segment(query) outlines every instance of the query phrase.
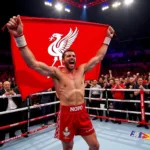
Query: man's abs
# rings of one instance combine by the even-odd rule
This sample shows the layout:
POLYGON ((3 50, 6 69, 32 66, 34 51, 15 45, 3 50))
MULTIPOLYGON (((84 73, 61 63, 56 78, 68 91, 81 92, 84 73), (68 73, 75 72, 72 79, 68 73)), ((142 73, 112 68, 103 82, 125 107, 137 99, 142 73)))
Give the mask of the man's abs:
POLYGON ((82 90, 80 89, 72 89, 74 90, 62 91, 64 92, 59 94, 60 104, 63 105, 67 106, 74 105, 79 105, 83 103, 84 101, 84 94, 82 90))

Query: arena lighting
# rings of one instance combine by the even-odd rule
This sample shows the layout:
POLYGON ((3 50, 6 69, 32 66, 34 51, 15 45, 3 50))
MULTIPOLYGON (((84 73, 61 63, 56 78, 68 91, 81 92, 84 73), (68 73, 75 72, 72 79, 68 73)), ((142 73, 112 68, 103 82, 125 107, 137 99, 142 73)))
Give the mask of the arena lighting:
POLYGON ((66 13, 67 12, 70 12, 70 9, 65 8, 66 13))
POLYGON ((110 8, 108 7, 110 6, 104 6, 103 8, 102 6, 102 11, 104 11, 110 8))
POLYGON ((131 5, 129 4, 133 3, 134 0, 124 0, 124 4, 127 5, 131 5))
POLYGON ((121 4, 120 2, 116 2, 112 4, 112 7, 115 8, 119 7, 121 4))
POLYGON ((46 2, 45 0, 45 5, 50 6, 52 6, 52 0, 47 0, 46 2))
POLYGON ((62 11, 63 7, 64 6, 60 3, 57 3, 55 6, 55 7, 58 11, 62 11))
POLYGON ((85 4, 83 7, 85 10, 87 8, 85 4))
POLYGON ((70 6, 66 6, 65 11, 69 13, 70 11, 70 6))

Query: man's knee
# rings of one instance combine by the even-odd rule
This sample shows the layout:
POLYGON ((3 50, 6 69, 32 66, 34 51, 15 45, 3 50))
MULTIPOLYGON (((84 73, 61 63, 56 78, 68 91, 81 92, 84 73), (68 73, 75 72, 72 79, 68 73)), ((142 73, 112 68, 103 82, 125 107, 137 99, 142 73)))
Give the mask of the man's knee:
POLYGON ((69 142, 71 143, 63 143, 63 150, 72 150, 73 148, 73 142, 69 142))
POLYGON ((100 144, 97 142, 95 142, 90 145, 90 150, 99 150, 100 148, 100 144))

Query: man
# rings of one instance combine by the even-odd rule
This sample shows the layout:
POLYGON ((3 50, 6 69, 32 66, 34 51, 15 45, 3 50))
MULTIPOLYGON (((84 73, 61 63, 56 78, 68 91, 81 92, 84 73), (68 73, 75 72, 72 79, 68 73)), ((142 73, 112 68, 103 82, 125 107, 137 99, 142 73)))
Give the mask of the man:
MULTIPOLYGON (((129 83, 128 83, 125 85, 126 89, 134 89, 134 87, 136 84, 136 83, 133 77, 129 77, 129 83)), ((126 105, 126 109, 130 111, 136 111, 136 103, 127 102, 125 103, 126 105)), ((125 99, 128 100, 135 100, 135 96, 133 91, 126 91, 125 94, 125 99)), ((132 113, 129 113, 128 115, 128 119, 131 120, 132 120, 136 121, 137 119, 137 115, 132 113)))
MULTIPOLYGON (((107 100, 105 103, 106 107, 110 108, 107 110, 109 111, 106 111, 106 116, 109 117, 114 118, 115 114, 115 112, 111 111, 110 112, 109 109, 112 109, 114 108, 113 102, 109 101, 108 102, 107 104, 107 100)), ((114 80, 112 78, 112 71, 109 71, 110 75, 109 83, 106 82, 104 85, 103 89, 111 89, 114 84, 114 80)), ((111 91, 105 91, 104 92, 103 96, 104 94, 104 98, 113 99, 113 97, 111 91), (106 92, 107 92, 107 96, 106 97, 106 92)), ((108 122, 110 120, 106 119, 105 122, 108 122)), ((114 123, 115 123, 113 120, 111 121, 114 123)))
MULTIPOLYGON (((18 98, 6 97, 7 96, 12 96, 17 94, 10 88, 11 86, 9 81, 5 81, 3 85, 3 89, 0 91, 0 95, 4 97, 0 99, 0 112, 4 111, 8 111, 16 109, 20 106, 20 102, 22 101, 18 101, 18 98)), ((9 114, 0 115, 0 126, 2 126, 12 124, 18 122, 18 114, 19 116, 18 112, 14 112, 16 113, 7 113, 9 114)), ((0 141, 4 140, 5 138, 5 134, 7 130, 9 133, 9 137, 11 138, 15 136, 16 127, 12 127, 6 130, 0 130, 0 141)), ((0 145, 1 147, 3 144, 0 145)))
MULTIPOLYGON (((100 85, 96 84, 98 83, 97 80, 93 80, 93 86, 90 87, 89 100, 91 104, 89 105, 92 107, 96 108, 100 108, 100 104, 104 103, 101 101, 103 96, 103 91, 100 91, 100 89, 102 89, 100 85), (99 100, 93 100, 95 99, 91 100, 91 98, 96 98, 97 99, 98 97, 99 100)), ((91 114, 97 116, 97 115, 102 116, 103 114, 101 110, 91 110, 91 114)), ((98 118, 96 117, 95 117, 91 120, 95 120, 98 118)), ((102 118, 100 118, 100 121, 102 121, 102 118)))
POLYGON ((3 84, 4 83, 0 82, 0 90, 4 89, 3 88, 3 84))
MULTIPOLYGON (((143 78, 141 77, 139 77, 137 83, 134 87, 134 89, 139 89, 139 91, 134 91, 135 98, 136 100, 140 100, 141 99, 140 94, 140 90, 143 90, 148 89, 147 85, 143 84, 143 78)), ((147 101, 148 101, 148 96, 149 92, 148 91, 144 91, 144 102, 147 101)), ((140 103, 138 103, 136 104, 137 110, 138 111, 140 112, 141 111, 141 107, 140 103)), ((143 127, 143 126, 147 129, 149 129, 148 125, 144 125, 140 124, 136 126, 139 127, 143 127)), ((148 112, 148 104, 146 103, 144 104, 145 108, 145 112, 148 112)), ((141 116, 141 114, 138 114, 138 117, 139 121, 142 121, 141 116)), ((145 115, 145 121, 148 122, 148 117, 149 116, 145 115)))
MULTIPOLYGON (((125 89, 124 84, 121 83, 119 78, 115 78, 115 83, 112 87, 111 89, 112 89, 113 98, 117 100, 117 99, 120 100, 124 100, 124 91, 113 91, 116 89, 125 89)), ((124 103, 122 102, 116 101, 112 104, 114 104, 114 107, 115 109, 124 110, 124 103)), ((125 114, 120 112, 115 112, 115 117, 118 119, 123 119, 121 118, 125 119, 125 114)), ((121 121, 116 121, 116 123, 121 124, 121 121)))
POLYGON ((34 56, 28 47, 23 34, 23 25, 19 15, 11 18, 7 25, 9 32, 14 36, 17 46, 20 50, 20 52, 24 60, 29 67, 43 75, 52 77, 54 82, 57 95, 60 100, 60 111, 57 118, 57 124, 55 137, 61 140, 63 146, 63 150, 72 150, 73 146, 73 139, 74 135, 81 135, 88 145, 90 150, 98 150, 99 146, 94 129, 86 111, 84 103, 84 77, 85 73, 93 68, 97 64, 102 61, 107 51, 109 43, 114 34, 114 31, 112 27, 108 27, 107 35, 102 46, 98 51, 95 57, 93 57, 87 64, 82 64, 79 68, 75 69, 76 59, 76 53, 71 50, 65 51, 62 56, 64 67, 61 71, 59 68, 48 66, 45 64, 36 60, 34 56))

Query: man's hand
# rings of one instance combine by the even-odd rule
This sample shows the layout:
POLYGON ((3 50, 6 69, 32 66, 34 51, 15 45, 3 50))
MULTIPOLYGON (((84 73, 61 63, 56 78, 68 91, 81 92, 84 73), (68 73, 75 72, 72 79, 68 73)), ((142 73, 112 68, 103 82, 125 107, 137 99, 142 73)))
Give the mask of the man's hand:
POLYGON ((5 94, 3 95, 9 96, 11 94, 9 92, 5 92, 5 94))
POLYGON ((112 74, 112 70, 109 70, 109 74, 112 74))
POLYGON ((145 88, 141 85, 140 84, 139 89, 143 90, 145 88))
POLYGON ((12 19, 11 17, 8 23, 7 22, 7 27, 10 33, 15 37, 17 37, 23 34, 23 25, 19 15, 15 16, 14 15, 12 19))
POLYGON ((52 88, 50 88, 46 91, 51 92, 52 90, 52 88))
POLYGON ((9 91, 10 96, 11 95, 15 95, 15 93, 12 89, 11 91, 9 91))
POLYGON ((130 75, 130 72, 128 70, 127 75, 130 75))
POLYGON ((113 37, 115 32, 113 28, 110 26, 109 27, 107 31, 107 37, 112 38, 113 37))

